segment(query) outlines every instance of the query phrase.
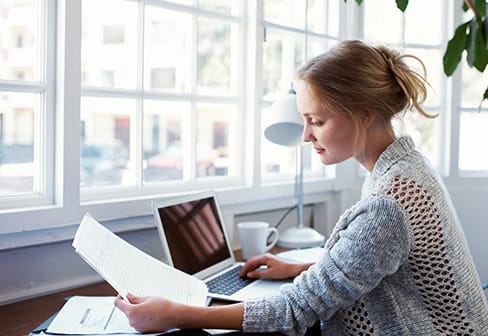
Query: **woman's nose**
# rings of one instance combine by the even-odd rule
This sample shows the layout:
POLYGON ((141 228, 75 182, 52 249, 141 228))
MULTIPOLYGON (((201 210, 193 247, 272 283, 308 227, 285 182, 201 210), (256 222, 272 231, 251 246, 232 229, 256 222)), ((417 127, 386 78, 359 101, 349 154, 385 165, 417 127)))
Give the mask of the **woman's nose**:
POLYGON ((310 142, 311 140, 311 134, 309 130, 309 127, 305 124, 303 129, 302 136, 302 141, 305 142, 310 142))

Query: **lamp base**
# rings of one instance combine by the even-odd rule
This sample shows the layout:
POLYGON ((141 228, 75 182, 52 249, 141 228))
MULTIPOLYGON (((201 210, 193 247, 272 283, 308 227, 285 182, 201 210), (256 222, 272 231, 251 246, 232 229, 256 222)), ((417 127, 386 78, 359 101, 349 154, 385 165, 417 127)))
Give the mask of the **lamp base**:
POLYGON ((277 245, 287 248, 296 248, 315 247, 319 246, 323 244, 325 239, 323 235, 322 235, 312 228, 308 227, 293 227, 295 228, 290 228, 279 234, 279 239, 277 245))

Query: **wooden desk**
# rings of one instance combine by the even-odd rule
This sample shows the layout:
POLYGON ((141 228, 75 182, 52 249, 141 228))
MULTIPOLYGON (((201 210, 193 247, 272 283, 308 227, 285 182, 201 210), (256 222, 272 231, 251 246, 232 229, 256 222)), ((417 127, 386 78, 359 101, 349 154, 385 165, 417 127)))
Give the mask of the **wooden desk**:
POLYGON ((31 330, 39 325, 62 307, 65 302, 65 298, 75 295, 90 296, 104 296, 117 295, 111 286, 104 282, 64 291, 7 305, 0 306, 0 334, 12 336, 21 336, 28 335, 31 330))
MULTIPOLYGON (((0 306, 0 334, 11 336, 24 336, 43 322, 60 309, 64 304, 66 298, 74 295, 87 296, 113 296, 117 295, 114 289, 107 282, 102 282, 86 286, 63 291, 53 294, 27 300, 11 304, 0 306)), ((319 330, 314 329, 306 334, 313 335, 321 335, 319 330)), ((283 251, 280 247, 271 251, 275 253, 283 251)), ((241 335, 241 332, 233 332, 225 335, 241 335)), ((277 333, 266 335, 282 335, 277 333)), ((236 257, 241 255, 236 252, 236 257)))

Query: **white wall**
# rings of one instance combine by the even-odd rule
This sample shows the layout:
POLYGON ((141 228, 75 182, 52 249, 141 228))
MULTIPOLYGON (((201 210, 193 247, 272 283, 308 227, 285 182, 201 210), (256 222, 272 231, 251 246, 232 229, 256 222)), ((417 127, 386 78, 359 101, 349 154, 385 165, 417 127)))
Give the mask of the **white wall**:
POLYGON ((480 279, 484 282, 488 281, 488 190, 476 190, 460 188, 448 188, 451 194, 454 205, 456 207, 460 221, 466 236, 470 250, 472 254, 480 279))

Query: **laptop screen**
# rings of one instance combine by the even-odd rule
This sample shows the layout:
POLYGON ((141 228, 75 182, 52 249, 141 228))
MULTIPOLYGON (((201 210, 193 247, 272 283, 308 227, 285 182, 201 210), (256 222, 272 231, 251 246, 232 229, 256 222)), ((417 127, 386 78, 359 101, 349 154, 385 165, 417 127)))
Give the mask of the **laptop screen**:
POLYGON ((226 241, 216 202, 213 196, 199 199, 186 201, 159 207, 157 210, 171 258, 174 267, 190 274, 194 274, 231 257, 226 241))

